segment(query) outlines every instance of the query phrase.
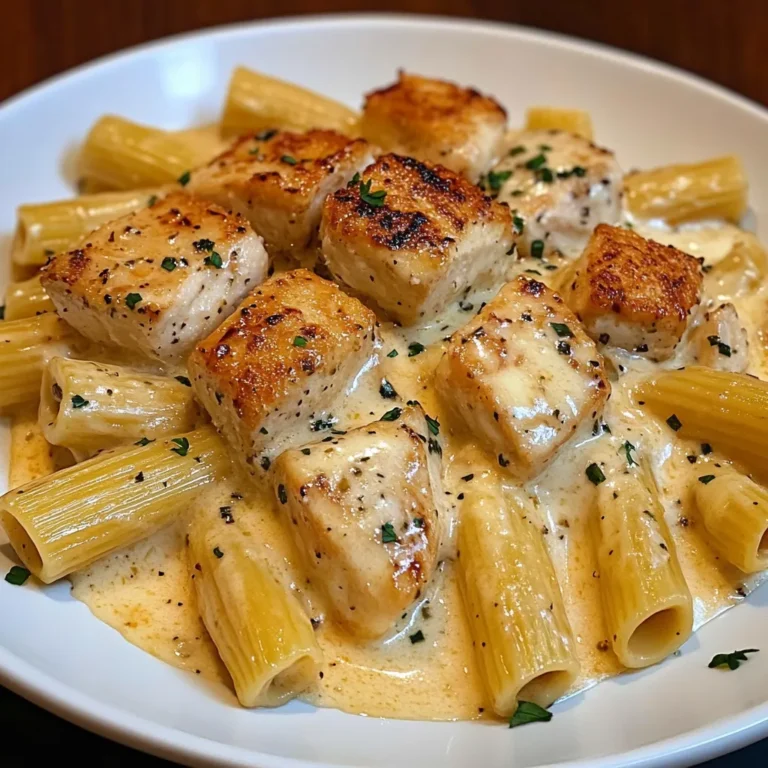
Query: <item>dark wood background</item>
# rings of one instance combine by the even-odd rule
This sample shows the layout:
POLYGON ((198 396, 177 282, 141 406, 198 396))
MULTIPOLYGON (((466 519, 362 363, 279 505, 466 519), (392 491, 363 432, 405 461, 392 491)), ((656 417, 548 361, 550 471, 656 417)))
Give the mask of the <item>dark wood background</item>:
MULTIPOLYGON (((674 64, 723 85, 764 104, 768 104, 768 0, 422 0, 400 0, 389 4, 340 0, 4 0, 0 20, 3 42, 0 48, 0 101, 50 76, 113 51, 161 37, 208 26, 273 17, 323 12, 402 11, 491 19, 547 29, 609 44, 674 64)), ((135 766, 162 768, 171 764, 142 755, 81 731, 0 688, 0 759, 0 764, 9 768, 31 768, 40 764, 40 755, 55 749, 85 765, 135 766)), ((768 765, 768 744, 763 743, 712 763, 709 768, 768 765)))

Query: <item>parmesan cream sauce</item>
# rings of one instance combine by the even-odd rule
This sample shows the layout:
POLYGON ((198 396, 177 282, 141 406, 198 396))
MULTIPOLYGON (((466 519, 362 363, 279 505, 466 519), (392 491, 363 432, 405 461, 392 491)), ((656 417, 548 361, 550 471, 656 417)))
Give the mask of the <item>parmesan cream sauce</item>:
MULTIPOLYGON (((430 585, 384 639, 370 643, 355 642, 326 616, 321 597, 302 571, 299 555, 281 522, 268 482, 256 488, 239 476, 202 493, 195 512, 219 518, 222 550, 235 538, 252 543, 280 579, 301 599, 309 616, 321 620, 316 635, 325 657, 320 678, 300 697, 314 704, 367 715, 439 720, 472 719, 491 713, 478 671, 455 577, 452 535, 444 545, 444 557, 430 585), (221 506, 229 506, 235 523, 227 524, 218 513, 221 506), (409 636, 421 629, 426 641, 413 644, 409 636)), ((659 366, 618 351, 608 355, 616 373, 601 424, 589 424, 526 489, 540 517, 541 529, 555 567, 574 634, 582 672, 569 695, 624 671, 608 645, 600 602, 599 579, 587 520, 593 509, 593 487, 583 473, 590 462, 615 455, 627 439, 649 460, 660 489, 668 523, 695 606, 695 628, 742 600, 764 577, 746 577, 714 555, 692 508, 692 486, 707 464, 725 460, 715 452, 704 457, 697 442, 674 439, 666 426, 648 416, 629 399, 633 383, 659 366)), ((232 688, 229 678, 199 617, 184 548, 183 521, 72 576, 73 595, 131 642, 168 663, 232 688)), ((378 355, 348 394, 335 427, 349 429, 376 420, 394 404, 377 393, 382 377, 389 379, 403 400, 416 399, 440 421, 446 494, 455 518, 458 492, 468 484, 460 478, 474 472, 476 483, 496 464, 452 419, 450 405, 437 401, 431 382, 447 336, 469 319, 490 296, 471 294, 427 327, 405 330, 382 324, 378 355), (425 353, 408 355, 408 344, 414 340, 427 346, 425 353)), ((12 432, 13 467, 12 486, 57 469, 66 460, 43 440, 33 411, 17 415, 12 432)), ((709 266, 723 258, 741 234, 735 227, 714 225, 675 231, 658 228, 640 232, 702 257, 709 266)), ((760 292, 732 299, 751 338, 751 372, 768 379, 763 364, 765 296, 760 292)), ((557 282, 559 270, 547 270, 540 261, 516 262, 509 275, 534 270, 544 282, 557 282)), ((721 288, 705 281, 705 308, 710 296, 723 300, 721 288)), ((685 343, 664 367, 676 367, 684 362, 685 343)))

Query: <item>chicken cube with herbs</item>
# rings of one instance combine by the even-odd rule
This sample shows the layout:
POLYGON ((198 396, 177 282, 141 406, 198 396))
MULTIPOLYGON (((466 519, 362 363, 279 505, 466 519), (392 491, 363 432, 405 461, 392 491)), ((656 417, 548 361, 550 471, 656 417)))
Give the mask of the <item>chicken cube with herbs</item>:
POLYGON ((311 440, 314 432, 331 428, 334 423, 333 409, 373 352, 375 343, 375 315, 357 300, 346 295, 335 285, 306 270, 300 269, 270 278, 247 297, 231 317, 198 345, 190 356, 188 365, 194 391, 209 413, 213 421, 249 472, 256 475, 269 469, 272 458, 288 447, 311 440))
POLYGON ((596 347, 559 296, 538 281, 521 276, 505 285, 493 300, 469 323, 454 334, 436 372, 436 387, 444 400, 478 439, 495 452, 499 465, 522 480, 538 474, 575 433, 582 422, 597 420, 610 393, 603 360, 596 347))
POLYGON ((55 255, 42 272, 41 281, 61 316, 80 333, 95 342, 115 345, 156 359, 180 362, 199 339, 206 335, 231 313, 245 294, 264 280, 269 262, 263 245, 246 220, 211 203, 176 192, 145 209, 117 219, 92 232, 79 248, 55 255))
POLYGON ((324 591, 334 618, 359 637, 376 638, 387 632, 420 594, 435 570, 441 537, 441 452, 437 422, 429 418, 418 404, 403 408, 395 407, 383 415, 380 421, 350 431, 329 442, 317 442, 283 453, 276 462, 274 480, 278 502, 307 561, 309 579, 324 591))
POLYGON ((696 258, 669 245, 663 245, 624 228, 600 225, 595 230, 578 264, 573 278, 566 287, 566 300, 592 337, 602 343, 644 355, 659 362, 672 355, 686 328, 693 309, 699 304, 702 284, 702 267, 696 258))
POLYGON ((563 257, 570 259, 578 257, 596 225, 603 222, 613 224, 621 220, 622 174, 613 153, 579 136, 562 131, 527 131, 516 134, 502 159, 481 182, 485 189, 510 207, 519 236, 518 245, 521 256, 547 259, 554 262, 563 257))
POLYGON ((498 281, 510 263, 509 252, 513 239, 508 208, 492 201, 477 187, 446 168, 426 164, 412 158, 390 154, 380 157, 347 187, 328 197, 324 205, 321 233, 323 258, 335 278, 375 304, 395 320, 403 324, 413 324, 440 311, 471 287, 498 281))
POLYGON ((288 255, 300 262, 314 262, 317 246, 317 232, 324 198, 346 184, 355 173, 363 170, 373 159, 372 148, 363 139, 353 139, 330 130, 311 130, 304 133, 283 132, 272 130, 240 137, 231 148, 192 174, 188 189, 195 194, 238 212, 245 217, 262 237, 271 256, 288 255))
POLYGON ((442 165, 475 181, 488 169, 498 156, 506 128, 507 118, 505 110, 493 99, 472 88, 464 88, 450 82, 413 75, 400 71, 396 83, 366 95, 361 127, 365 137, 388 151, 415 157, 428 162, 442 165))

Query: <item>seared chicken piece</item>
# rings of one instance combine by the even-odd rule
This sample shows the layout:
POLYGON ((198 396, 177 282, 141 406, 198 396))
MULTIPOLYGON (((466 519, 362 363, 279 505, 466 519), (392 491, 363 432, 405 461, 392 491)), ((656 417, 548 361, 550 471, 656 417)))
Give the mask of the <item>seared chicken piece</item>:
POLYGON ((85 337, 97 342, 112 344, 158 359, 176 361, 184 358, 196 342, 228 316, 245 294, 265 278, 269 261, 262 242, 245 219, 208 202, 179 192, 171 194, 148 208, 117 219, 93 231, 82 247, 56 255, 42 271, 41 281, 62 317, 85 337))
POLYGON ((189 358, 188 367, 194 390, 219 430, 233 447, 248 470, 253 474, 269 469, 271 459, 285 449, 312 439, 313 432, 330 428, 334 422, 331 410, 337 397, 342 395, 373 352, 375 337, 375 315, 357 300, 346 295, 335 285, 306 270, 298 270, 273 277, 249 295, 231 317, 198 345, 189 358))
POLYGON ((494 100, 471 88, 463 88, 451 82, 411 75, 400 70, 397 83, 366 95, 361 126, 364 136, 386 150, 444 166, 475 181, 488 169, 498 156, 506 128, 507 117, 504 109, 494 100))
POLYGON ((748 337, 746 329, 742 325, 733 304, 727 303, 705 313, 701 322, 690 334, 688 347, 694 363, 719 370, 737 372, 746 372, 749 361, 748 337))
POLYGON ((575 275, 566 288, 566 300, 593 338, 601 342, 646 355, 651 359, 659 361, 671 356, 685 329, 692 310, 700 301, 702 278, 700 263, 696 258, 671 246, 665 246, 622 228, 600 225, 595 230, 576 269, 575 275))
POLYGON ((278 502, 289 518, 300 549, 306 554, 309 578, 323 590, 335 617, 359 637, 372 638, 382 636, 417 597, 435 571, 441 535, 439 513, 443 499, 440 475, 440 448, 437 436, 433 437, 421 406, 389 410, 384 420, 350 431, 329 443, 319 442, 282 454, 275 463, 275 485, 278 502))
POLYGON ((355 173, 360 171, 373 161, 372 148, 363 140, 350 138, 330 130, 312 130, 305 133, 268 131, 241 137, 230 148, 206 166, 194 172, 188 186, 189 191, 242 214, 263 238, 270 255, 291 254, 299 261, 313 261, 317 245, 317 230, 325 197, 347 183, 355 173))
POLYGON ((493 202, 467 180, 440 166, 431 166, 414 159, 391 154, 381 157, 366 169, 355 183, 329 197, 324 206, 321 233, 323 257, 334 277, 369 299, 402 324, 411 324, 443 308, 476 282, 493 282, 503 274, 510 260, 506 255, 512 243, 511 222, 508 209, 493 202))
POLYGON ((473 434, 496 452, 499 464, 522 480, 537 475, 572 436, 582 421, 596 419, 610 393, 602 357, 573 314, 558 296, 540 282, 521 276, 505 285, 494 299, 469 323, 454 334, 436 372, 436 386, 445 402, 451 405, 473 434))
POLYGON ((581 252, 596 225, 603 222, 615 225, 621 219, 622 173, 612 153, 579 136, 561 131, 526 131, 515 135, 506 154, 482 182, 490 192, 498 191, 498 200, 507 203, 512 211, 520 236, 518 246, 522 256, 576 258, 581 252))

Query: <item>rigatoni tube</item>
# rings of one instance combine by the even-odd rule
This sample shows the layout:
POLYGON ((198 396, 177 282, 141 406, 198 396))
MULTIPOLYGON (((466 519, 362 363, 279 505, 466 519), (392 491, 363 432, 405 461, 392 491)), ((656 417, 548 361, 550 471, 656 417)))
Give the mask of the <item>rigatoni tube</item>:
POLYGON ((243 67, 234 69, 230 82, 221 123, 223 133, 227 135, 239 135, 253 130, 278 129, 302 131, 314 128, 324 128, 346 133, 355 133, 359 115, 338 102, 296 85, 249 70, 243 67))
POLYGON ((93 454, 100 450, 135 441, 141 438, 152 438, 189 431, 203 418, 186 379, 151 375, 127 368, 86 361, 54 357, 46 367, 41 387, 40 422, 48 442, 69 448, 79 458, 93 454))
POLYGON ((695 498, 699 514, 710 537, 711 544, 723 558, 745 573, 754 573, 768 568, 768 491, 748 477, 729 468, 713 468, 711 474, 702 475, 695 487, 695 498))
POLYGON ((559 130, 575 134, 589 140, 593 139, 593 130, 592 121, 589 113, 583 110, 577 109, 549 107, 530 107, 526 114, 526 130, 559 130))
POLYGON ((664 512, 650 478, 641 471, 628 470, 599 485, 597 489, 597 509, 593 519, 596 550, 605 620, 615 654, 624 666, 632 668, 645 667, 659 662, 682 645, 691 634, 693 617, 691 595, 682 573, 664 517, 664 512))
POLYGON ((38 274, 27 280, 11 283, 7 289, 5 303, 5 319, 10 321, 30 317, 55 310, 55 306, 42 285, 38 274))
POLYGON ((125 192, 107 192, 82 196, 69 200, 21 205, 17 212, 17 225, 12 246, 12 259, 17 265, 32 266, 42 266, 54 253, 74 247, 81 242, 83 237, 105 223, 147 206, 163 192, 159 187, 125 192))
MULTIPOLYGON (((222 526, 219 517, 208 516, 201 510, 193 517, 188 530, 188 554, 202 619, 232 679, 240 703, 246 707, 281 705, 308 687, 317 677, 321 656, 310 620, 289 588, 278 583, 259 553, 246 548, 242 541, 229 539, 225 546, 216 537, 222 526)), ((256 551, 260 545, 255 539, 251 545, 256 551)))
POLYGON ((67 355, 69 351, 68 343, 74 336, 68 325, 55 313, 46 313, 38 316, 0 323, 0 409, 25 403, 37 402, 44 370, 48 361, 55 356, 67 355))
POLYGON ((176 437, 126 449, 116 449, 8 492, 0 498, 0 515, 11 545, 29 570, 42 581, 50 583, 86 566, 108 553, 144 538, 175 519, 190 504, 201 488, 224 474, 229 468, 228 451, 212 427, 207 428, 176 437))
POLYGON ((545 707, 565 693, 578 675, 579 665, 575 655, 573 638, 554 571, 543 542, 540 529, 519 492, 489 486, 483 490, 468 494, 462 506, 458 537, 458 565, 459 581, 479 666, 495 712, 504 718, 513 714, 519 700, 530 701, 545 707))

